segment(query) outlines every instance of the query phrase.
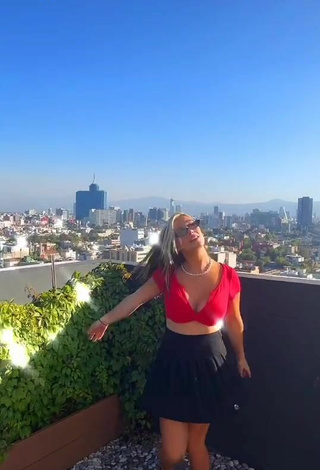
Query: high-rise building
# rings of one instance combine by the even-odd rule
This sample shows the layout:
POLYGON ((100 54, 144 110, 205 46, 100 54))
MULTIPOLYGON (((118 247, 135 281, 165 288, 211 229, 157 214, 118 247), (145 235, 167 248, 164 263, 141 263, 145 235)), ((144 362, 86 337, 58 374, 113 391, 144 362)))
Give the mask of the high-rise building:
POLYGON ((261 211, 258 209, 254 209, 250 217, 250 222, 253 227, 258 227, 262 226, 268 229, 272 229, 275 230, 280 229, 280 224, 281 220, 279 216, 279 213, 275 211, 261 211))
POLYGON ((122 222, 122 210, 119 208, 117 208, 115 209, 117 214, 116 215, 116 222, 121 224, 122 222))
POLYGON ((122 223, 122 209, 121 211, 120 207, 114 206, 109 206, 108 210, 114 210, 116 213, 116 223, 122 223))
POLYGON ((128 214, 128 222, 132 222, 133 224, 134 220, 134 209, 130 208, 128 214))
POLYGON ((66 209, 60 208, 56 208, 56 216, 62 219, 63 220, 68 220, 69 218, 69 211, 66 209))
POLYGON ((224 227, 228 228, 226 229, 231 229, 232 227, 234 217, 232 216, 226 216, 224 219, 223 223, 224 227))
POLYGON ((182 211, 182 205, 181 204, 177 204, 175 210, 176 213, 181 213, 182 211))
POLYGON ((129 221, 129 211, 130 210, 126 209, 123 211, 122 222, 124 223, 128 223, 129 221))
POLYGON ((218 217, 219 215, 219 206, 214 206, 214 215, 218 217))
POLYGON ((308 228, 312 225, 313 209, 313 199, 309 197, 303 197, 298 199, 297 223, 299 229, 303 230, 308 228))
POLYGON ((76 196, 76 219, 81 221, 89 218, 89 213, 91 209, 107 210, 107 192, 100 190, 98 184, 92 183, 89 187, 89 191, 77 191, 76 196))
POLYGON ((170 199, 169 215, 170 217, 174 215, 175 211, 175 203, 174 199, 170 199))
POLYGON ((210 217, 212 217, 207 213, 201 213, 200 215, 201 227, 208 227, 210 217))
POLYGON ((134 225, 138 228, 142 228, 146 226, 146 218, 142 212, 135 212, 134 215, 134 225))
POLYGON ((168 209, 164 208, 158 208, 157 215, 157 221, 167 221, 169 217, 169 214, 168 209))
POLYGON ((25 214, 30 217, 36 215, 37 213, 38 212, 34 209, 29 209, 25 211, 25 214))
POLYGON ((222 226, 222 221, 219 217, 214 214, 209 214, 207 217, 207 224, 206 224, 209 229, 220 229, 222 226))
POLYGON ((279 217, 283 220, 288 220, 288 215, 286 210, 285 207, 281 206, 279 210, 279 217))
POLYGON ((164 221, 168 221, 169 217, 169 212, 167 208, 163 208, 162 210, 163 214, 162 220, 164 221))
POLYGON ((154 208, 150 208, 148 214, 148 221, 151 222, 157 222, 158 220, 158 208, 156 207, 152 207, 154 208))

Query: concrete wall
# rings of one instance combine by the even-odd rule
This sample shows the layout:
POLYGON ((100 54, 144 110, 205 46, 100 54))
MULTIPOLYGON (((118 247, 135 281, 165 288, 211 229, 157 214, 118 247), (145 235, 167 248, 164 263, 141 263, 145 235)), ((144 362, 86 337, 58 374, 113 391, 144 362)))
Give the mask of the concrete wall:
MULTIPOLYGON (((37 266, 29 266, 20 268, 0 269, 0 302, 6 300, 13 300, 20 305, 29 302, 26 290, 25 291, 26 286, 32 287, 37 293, 39 293, 50 290, 52 286, 51 275, 51 269, 50 265, 41 265, 37 266)), ((55 263, 56 271, 57 287, 62 287, 71 277, 74 272, 77 271, 85 274, 101 263, 101 261, 82 261, 79 262, 55 263)))

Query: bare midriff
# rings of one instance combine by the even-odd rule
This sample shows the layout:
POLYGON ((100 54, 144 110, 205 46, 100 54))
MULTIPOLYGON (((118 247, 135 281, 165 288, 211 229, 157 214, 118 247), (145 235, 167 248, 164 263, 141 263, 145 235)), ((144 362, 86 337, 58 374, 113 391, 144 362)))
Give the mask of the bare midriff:
POLYGON ((221 324, 211 326, 207 326, 196 321, 192 321, 187 323, 177 323, 167 318, 166 323, 167 328, 172 331, 179 334, 188 335, 198 335, 211 334, 216 332, 221 329, 221 324))

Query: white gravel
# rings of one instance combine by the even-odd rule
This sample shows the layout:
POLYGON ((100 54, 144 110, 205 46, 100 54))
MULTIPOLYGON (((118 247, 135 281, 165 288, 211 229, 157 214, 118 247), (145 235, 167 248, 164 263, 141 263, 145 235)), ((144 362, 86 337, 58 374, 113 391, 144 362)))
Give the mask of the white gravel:
MULTIPOLYGON (((108 470, 112 469, 123 470, 136 470, 159 469, 158 450, 160 440, 158 436, 146 435, 148 436, 136 436, 128 438, 124 437, 112 442, 95 453, 75 465, 71 470, 108 470)), ((241 464, 237 461, 217 454, 211 454, 212 470, 255 470, 245 464, 241 464)), ((186 458, 184 464, 179 467, 179 470, 191 469, 187 457, 186 458)))

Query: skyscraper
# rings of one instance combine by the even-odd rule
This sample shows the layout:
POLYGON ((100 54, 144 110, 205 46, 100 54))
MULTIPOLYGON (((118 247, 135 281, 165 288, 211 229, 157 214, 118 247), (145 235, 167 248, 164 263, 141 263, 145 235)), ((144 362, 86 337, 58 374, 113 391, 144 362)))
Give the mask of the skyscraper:
POLYGON ((89 213, 91 209, 99 209, 103 210, 107 209, 107 192, 100 190, 98 185, 94 183, 89 186, 89 191, 76 191, 76 219, 81 221, 86 218, 89 218, 89 213))
POLYGON ((173 216, 175 212, 175 203, 174 199, 170 199, 169 215, 171 218, 172 214, 173 216))
POLYGON ((66 209, 60 208, 56 208, 56 216, 62 219, 63 220, 68 220, 69 218, 69 211, 66 209))
POLYGON ((164 221, 168 221, 169 217, 169 212, 167 208, 163 208, 162 211, 163 209, 163 219, 164 221))
POLYGON ((123 212, 122 222, 124 223, 128 223, 129 221, 129 210, 127 209, 126 208, 123 212))
POLYGON ((176 213, 181 213, 182 211, 182 205, 181 204, 177 204, 175 209, 176 213))
POLYGON ((302 230, 305 229, 309 228, 312 224, 313 208, 313 199, 309 197, 303 197, 298 199, 298 204, 297 221, 298 229, 302 230))
POLYGON ((279 228, 280 222, 280 220, 279 213, 275 211, 262 211, 258 209, 254 209, 252 213, 251 212, 251 217, 250 222, 252 227, 258 227, 262 226, 268 229, 274 229, 279 228))
POLYGON ((157 221, 167 221, 169 217, 169 213, 167 208, 158 208, 157 215, 157 221))
POLYGON ((134 215, 134 225, 138 228, 142 228, 146 226, 146 218, 142 212, 135 212, 134 215))
POLYGON ((286 210, 285 207, 281 206, 279 210, 279 217, 282 219, 286 220, 288 219, 288 215, 286 210))
POLYGON ((157 222, 158 220, 158 208, 156 207, 152 207, 154 208, 150 208, 148 214, 148 221, 151 222, 157 222))
POLYGON ((128 222, 134 222, 134 209, 130 208, 128 214, 128 222))

